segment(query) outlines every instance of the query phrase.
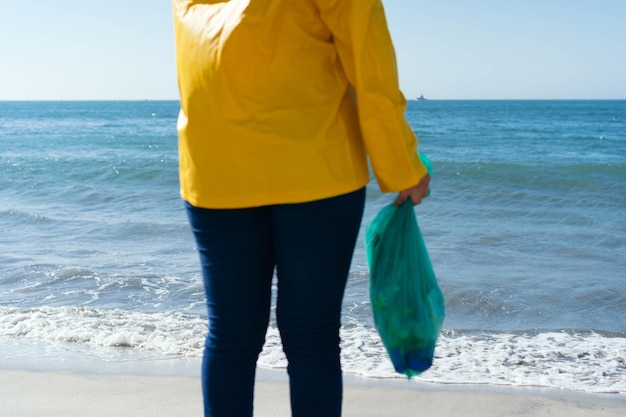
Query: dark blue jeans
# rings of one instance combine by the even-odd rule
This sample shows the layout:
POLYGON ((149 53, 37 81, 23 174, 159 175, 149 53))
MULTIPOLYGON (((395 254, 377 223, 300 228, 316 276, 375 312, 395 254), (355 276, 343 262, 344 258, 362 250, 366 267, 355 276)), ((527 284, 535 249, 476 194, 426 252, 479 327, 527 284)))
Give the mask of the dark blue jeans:
POLYGON ((199 251, 208 309, 209 328, 204 355, 202 375, 205 417, 252 417, 256 362, 264 344, 270 313, 272 276, 275 267, 278 281, 276 318, 288 364, 292 417, 337 417, 341 416, 342 386, 339 340, 342 299, 364 208, 365 188, 345 195, 306 203, 278 205, 239 209, 206 209, 185 205, 199 251))

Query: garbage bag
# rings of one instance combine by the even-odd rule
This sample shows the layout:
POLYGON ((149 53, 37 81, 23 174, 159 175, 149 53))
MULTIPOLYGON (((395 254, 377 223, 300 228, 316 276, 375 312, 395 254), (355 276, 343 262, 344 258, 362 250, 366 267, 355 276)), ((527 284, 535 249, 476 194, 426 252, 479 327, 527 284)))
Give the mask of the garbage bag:
POLYGON ((411 201, 408 200, 399 206, 388 205, 381 210, 366 230, 365 244, 370 273, 370 281, 369 292, 375 325, 396 371, 405 374, 409 379, 427 370, 433 363, 435 345, 445 316, 443 295, 438 285, 411 201))

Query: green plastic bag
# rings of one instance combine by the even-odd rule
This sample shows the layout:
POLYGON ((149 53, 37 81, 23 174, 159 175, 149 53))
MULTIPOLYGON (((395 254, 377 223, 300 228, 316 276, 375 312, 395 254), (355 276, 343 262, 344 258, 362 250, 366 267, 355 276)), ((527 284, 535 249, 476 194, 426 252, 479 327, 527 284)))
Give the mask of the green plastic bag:
POLYGON ((432 365, 435 346, 444 318, 444 299, 436 279, 427 250, 420 231, 411 201, 408 200, 400 206, 391 205, 384 207, 367 228, 365 242, 370 273, 370 286, 369 290, 375 325, 396 371, 404 374, 409 378, 425 371, 432 365))

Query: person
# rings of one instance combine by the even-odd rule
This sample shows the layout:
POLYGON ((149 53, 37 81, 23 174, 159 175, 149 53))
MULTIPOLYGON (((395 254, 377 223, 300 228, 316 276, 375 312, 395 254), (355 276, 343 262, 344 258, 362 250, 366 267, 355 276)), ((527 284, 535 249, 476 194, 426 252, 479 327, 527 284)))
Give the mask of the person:
POLYGON ((276 320, 288 366, 292 417, 341 416, 342 390, 339 337, 342 300, 364 207, 365 187, 370 180, 368 157, 382 192, 397 192, 396 205, 409 198, 417 205, 428 192, 429 175, 417 156, 417 140, 404 116, 406 102, 399 88, 393 47, 381 0, 173 0, 176 59, 181 108, 178 121, 180 186, 199 254, 210 324, 201 368, 205 416, 252 417, 256 363, 264 343, 270 315, 273 274, 277 280, 276 320))

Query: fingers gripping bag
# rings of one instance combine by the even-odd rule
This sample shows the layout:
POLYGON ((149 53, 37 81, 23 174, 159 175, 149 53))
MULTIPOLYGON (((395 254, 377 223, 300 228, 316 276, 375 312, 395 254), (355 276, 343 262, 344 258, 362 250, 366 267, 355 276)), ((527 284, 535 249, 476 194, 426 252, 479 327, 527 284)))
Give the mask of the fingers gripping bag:
MULTIPOLYGON (((432 365, 435 346, 444 318, 444 297, 438 285, 427 250, 420 231, 411 199, 398 206, 388 205, 381 210, 366 229, 365 243, 370 274, 369 294, 372 307, 375 325, 396 371, 410 378, 425 371, 432 365)), ((427 159, 424 164, 431 170, 427 159)))

